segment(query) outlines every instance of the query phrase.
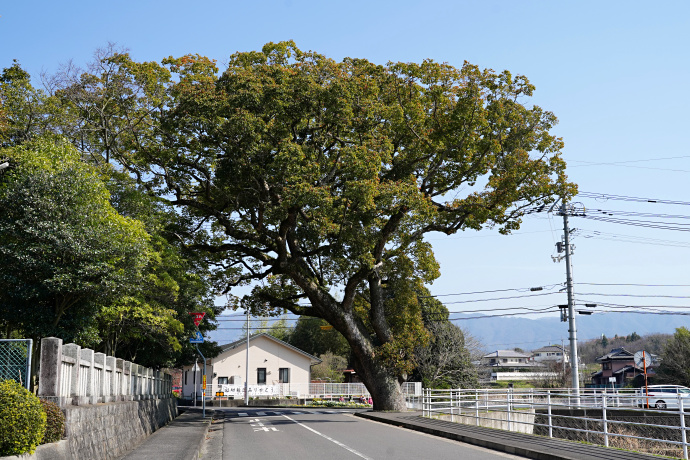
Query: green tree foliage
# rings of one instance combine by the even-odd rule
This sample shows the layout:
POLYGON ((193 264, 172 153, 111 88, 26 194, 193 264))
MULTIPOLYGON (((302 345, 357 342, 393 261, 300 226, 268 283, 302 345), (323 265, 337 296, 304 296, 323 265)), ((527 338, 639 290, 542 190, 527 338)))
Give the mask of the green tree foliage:
POLYGON ((20 455, 26 453, 33 453, 43 438, 46 428, 46 414, 38 398, 13 380, 0 381, 0 455, 6 456, 13 455, 20 455))
POLYGON ((525 77, 479 69, 467 63, 461 68, 431 62, 376 65, 360 58, 334 61, 316 53, 303 52, 290 42, 266 45, 261 52, 235 53, 221 76, 213 61, 197 55, 163 61, 177 77, 171 79, 157 64, 136 64, 123 52, 101 61, 112 65, 119 84, 110 113, 102 111, 106 80, 98 69, 54 93, 79 110, 72 140, 77 144, 83 140, 106 161, 112 158, 135 175, 149 190, 166 199, 194 223, 178 235, 191 247, 217 263, 218 279, 228 292, 233 286, 257 283, 251 294, 235 304, 259 315, 279 310, 324 319, 346 338, 352 352, 354 368, 372 393, 376 409, 403 409, 401 383, 413 367, 414 348, 427 337, 416 292, 440 274, 426 235, 497 226, 503 234, 519 228, 522 216, 533 208, 552 202, 554 194, 568 199, 576 190, 567 180, 560 152, 562 141, 549 133, 557 118, 539 107, 524 105, 535 89, 525 77), (124 119, 126 113, 141 121, 133 125, 124 119))
MULTIPOLYGON (((189 362, 197 352, 188 340, 197 329, 205 335, 216 327, 215 316, 222 309, 213 305, 213 290, 209 280, 210 272, 206 261, 197 257, 195 253, 186 252, 174 234, 185 221, 160 201, 148 195, 127 177, 113 172, 106 168, 110 173, 106 182, 111 192, 111 202, 120 214, 139 220, 151 235, 149 243, 150 257, 143 271, 142 282, 101 307, 93 332, 99 343, 96 347, 109 354, 123 357, 147 366, 169 366, 189 362), (190 312, 203 312, 207 314, 198 327, 193 324, 190 312)), ((215 356, 218 350, 214 343, 205 342, 200 347, 204 356, 215 356)))
POLYGON ((57 404, 53 402, 41 399, 40 401, 46 416, 46 428, 44 436, 41 442, 41 444, 51 443, 60 441, 63 438, 65 430, 65 415, 57 404))
POLYGON ((15 60, 12 66, 4 69, 0 75, 0 147, 18 145, 50 130, 52 115, 55 109, 50 103, 48 96, 43 91, 35 89, 31 83, 29 73, 23 70, 15 60))
POLYGON ((315 356, 320 356, 329 353, 342 357, 346 359, 349 354, 349 347, 347 342, 343 336, 323 319, 305 316, 301 316, 298 320, 293 331, 291 331, 287 341, 292 345, 306 352, 315 356))
POLYGON ((415 367, 412 378, 417 381, 422 381, 425 387, 434 388, 460 388, 477 387, 477 371, 472 363, 472 357, 466 345, 464 331, 449 321, 449 313, 446 307, 437 299, 432 296, 428 289, 424 287, 418 291, 418 298, 421 306, 424 325, 429 334, 429 340, 421 342, 415 347, 414 358, 415 367))
POLYGON ((661 355, 661 363, 657 375, 661 382, 686 386, 690 386, 690 330, 684 327, 679 327, 667 342, 661 355))
MULTIPOLYGON (((47 328, 37 322, 34 330, 21 333, 57 335, 103 352, 157 367, 188 361, 196 352, 187 339, 196 329, 188 313, 204 311, 208 315, 199 327, 203 334, 215 328, 214 316, 221 308, 212 306, 214 291, 210 283, 210 258, 201 258, 193 252, 186 251, 177 233, 190 225, 181 214, 149 194, 126 175, 118 172, 128 161, 120 153, 135 144, 141 147, 144 141, 140 134, 150 132, 157 105, 163 102, 163 87, 157 83, 170 73, 159 65, 133 63, 126 53, 118 53, 112 45, 104 50, 98 50, 89 70, 97 75, 67 66, 56 75, 48 78, 50 92, 35 90, 31 85, 29 75, 16 63, 0 75, 0 143, 7 146, 16 146, 49 133, 70 139, 83 154, 79 160, 99 168, 87 167, 89 173, 103 181, 110 192, 109 201, 117 213, 131 223, 139 221, 150 236, 138 266, 131 266, 130 275, 139 270, 138 280, 81 300, 71 308, 75 314, 61 317, 61 328, 47 328), (118 158, 120 163, 110 168, 111 158, 118 158)), ((215 343, 205 342, 201 347, 208 357, 218 352, 215 343)), ((18 321, 4 322, 5 334, 17 333, 18 321)), ((44 274, 40 273, 27 284, 39 285, 44 274)), ((101 242, 104 248, 110 244, 105 234, 101 242)), ((80 190, 85 200, 90 191, 80 190)), ((42 224, 50 228, 51 221, 42 224)))
POLYGON ((600 343, 601 343, 601 347, 605 349, 606 348, 608 347, 609 343, 609 341, 606 336, 602 334, 602 337, 600 343))
POLYGON ((635 332, 632 332, 630 335, 625 337, 625 341, 629 343, 635 342, 641 339, 641 336, 635 332))
POLYGON ((643 336, 639 336, 639 334, 633 333, 627 336, 621 336, 617 339, 610 339, 607 344, 607 347, 603 347, 600 339, 595 339, 579 342, 578 347, 578 357, 585 363, 595 363, 596 358, 608 353, 613 349, 622 347, 633 353, 637 351, 643 350, 653 354, 660 355, 662 352, 666 343, 671 336, 670 334, 651 334, 643 336))
POLYGON ((466 348, 462 329, 449 322, 440 321, 428 324, 430 336, 429 344, 419 347, 415 351, 415 377, 419 378, 425 387, 432 388, 472 388, 477 386, 477 372, 471 361, 469 353, 466 348))
POLYGON ((141 150, 147 147, 151 141, 146 137, 154 134, 153 128, 167 99, 165 84, 170 81, 170 72, 160 65, 152 62, 135 63, 125 50, 111 44, 97 51, 85 70, 71 65, 64 66, 62 70, 48 79, 54 97, 62 109, 59 131, 70 140, 82 151, 86 152, 96 164, 109 163, 114 160, 126 168, 131 169, 133 158, 129 153, 133 150, 141 150))
POLYGON ((337 355, 331 352, 327 352, 319 356, 322 362, 312 367, 311 376, 312 380, 318 380, 326 382, 334 382, 336 383, 343 382, 345 378, 343 371, 347 368, 347 360, 344 356, 337 355))
POLYGON ((140 282, 142 270, 149 256, 147 246, 149 237, 140 222, 119 215, 109 203, 109 194, 96 171, 81 161, 80 155, 68 145, 42 140, 3 150, 2 154, 9 159, 10 167, 3 171, 0 180, 0 264, 4 267, 0 276, 0 313, 2 320, 32 337, 55 335, 70 339, 89 322, 96 310, 96 302, 103 298, 110 298, 140 282))

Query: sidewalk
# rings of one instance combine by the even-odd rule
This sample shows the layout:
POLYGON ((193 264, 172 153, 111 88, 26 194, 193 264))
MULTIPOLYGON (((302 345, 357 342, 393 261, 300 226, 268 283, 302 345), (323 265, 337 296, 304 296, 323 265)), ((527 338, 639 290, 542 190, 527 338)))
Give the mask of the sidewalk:
POLYGON ((422 417, 420 412, 361 412, 354 415, 367 419, 389 424, 499 451, 541 460, 648 460, 662 457, 570 441, 467 425, 422 417))
POLYGON ((169 424, 153 433, 132 451, 119 460, 139 460, 143 459, 162 460, 191 460, 197 458, 206 436, 213 412, 207 408, 206 413, 206 418, 203 418, 201 408, 186 408, 185 412, 173 420, 169 424))

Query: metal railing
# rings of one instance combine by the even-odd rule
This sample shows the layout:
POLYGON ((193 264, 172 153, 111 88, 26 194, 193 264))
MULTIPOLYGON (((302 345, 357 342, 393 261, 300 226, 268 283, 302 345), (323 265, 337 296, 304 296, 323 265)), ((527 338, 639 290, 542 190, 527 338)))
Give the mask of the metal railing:
MULTIPOLYGON (((360 398, 370 398, 371 396, 364 383, 284 383, 272 385, 250 385, 249 396, 260 396, 282 398, 291 397, 312 399, 317 398, 321 399, 360 398), (267 390, 260 393, 254 392, 258 388, 267 390)), ((219 392, 223 392, 223 397, 243 397, 245 387, 241 384, 237 385, 229 385, 219 384, 215 381, 207 384, 206 393, 208 397, 214 396, 219 392)), ((406 399, 418 397, 419 399, 423 396, 421 382, 406 382, 401 386, 406 399)), ((201 386, 199 386, 197 399, 201 397, 201 386)), ((194 392, 190 396, 194 399, 194 392)))
POLYGON ((663 410, 645 408, 647 401, 645 395, 636 390, 582 389, 578 391, 570 389, 552 390, 547 389, 507 390, 471 389, 445 390, 424 389, 422 409, 424 416, 461 423, 598 444, 606 446, 679 458, 688 459, 687 423, 690 412, 684 412, 690 402, 679 394, 665 399, 668 406, 677 406, 677 409, 663 410))

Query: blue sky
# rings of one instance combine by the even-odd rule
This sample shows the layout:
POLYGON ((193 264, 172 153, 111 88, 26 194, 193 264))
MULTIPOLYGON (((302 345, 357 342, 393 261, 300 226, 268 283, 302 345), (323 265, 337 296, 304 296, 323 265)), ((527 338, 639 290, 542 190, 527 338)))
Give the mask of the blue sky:
MULTIPOLYGON (((216 59, 221 65, 232 52, 259 49, 265 42, 294 39, 300 48, 313 50, 338 60, 346 56, 366 58, 375 62, 435 60, 459 66, 466 60, 476 65, 526 75, 537 88, 531 102, 554 112, 561 121, 552 132, 564 138, 570 178, 580 185, 580 191, 690 202, 690 150, 687 143, 690 69, 690 2, 591 1, 567 2, 539 1, 347 1, 180 2, 141 1, 109 2, 5 2, 0 9, 0 65, 7 68, 15 58, 31 75, 54 71, 67 60, 83 65, 97 48, 111 42, 129 48, 135 60, 160 60, 165 57, 196 53, 216 59)), ((628 305, 690 305, 687 286, 620 286, 624 284, 684 285, 688 282, 690 239, 687 232, 645 228, 573 218, 570 225, 581 230, 575 234, 574 275, 575 282, 618 284, 614 286, 576 285, 576 292, 640 295, 674 295, 680 298, 606 297, 595 298, 628 305), (659 245, 657 239, 678 242, 675 246, 659 245), (636 242, 624 242, 622 235, 635 237, 636 242)), ((498 236, 496 231, 469 232, 451 237, 430 236, 442 266, 442 277, 431 288, 435 295, 547 285, 565 281, 565 263, 555 264, 549 259, 562 232, 562 219, 543 215, 526 218, 522 229, 511 237, 498 236)), ((584 208, 690 215, 689 206, 579 198, 584 208)), ((541 306, 565 303, 564 293, 536 298, 448 305, 453 311, 526 305, 541 306)), ((442 298, 446 300, 482 300, 494 294, 442 298)), ((579 331, 581 338, 595 337, 601 332, 592 327, 579 331)), ((689 325, 686 315, 672 318, 672 326, 689 325)), ((544 342, 568 336, 565 326, 544 342)), ((218 339, 231 338, 237 331, 227 330, 218 339)), ((629 334, 621 314, 621 334, 629 334)), ((595 297, 577 294, 583 302, 595 297)))

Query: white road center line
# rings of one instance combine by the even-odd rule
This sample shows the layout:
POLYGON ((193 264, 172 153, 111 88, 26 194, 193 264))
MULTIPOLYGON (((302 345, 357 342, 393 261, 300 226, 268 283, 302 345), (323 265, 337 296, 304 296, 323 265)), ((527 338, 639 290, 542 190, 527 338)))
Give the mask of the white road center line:
POLYGON ((297 421, 286 415, 282 416, 293 422, 314 433, 326 439, 347 450, 363 459, 368 460, 374 460, 366 456, 352 448, 324 434, 319 432, 308 426, 302 423, 297 421))

